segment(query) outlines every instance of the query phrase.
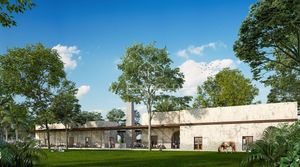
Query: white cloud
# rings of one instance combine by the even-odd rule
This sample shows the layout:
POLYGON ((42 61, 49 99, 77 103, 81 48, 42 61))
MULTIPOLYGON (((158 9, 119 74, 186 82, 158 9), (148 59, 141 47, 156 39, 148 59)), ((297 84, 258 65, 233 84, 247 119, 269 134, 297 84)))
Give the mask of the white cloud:
POLYGON ((83 85, 78 88, 78 93, 77 91, 76 97, 79 98, 87 94, 90 90, 90 86, 88 85, 83 85))
POLYGON ((179 66, 181 72, 184 74, 185 78, 185 82, 182 89, 179 91, 184 95, 191 95, 191 96, 195 95, 197 88, 197 86, 202 84, 203 82, 207 80, 208 77, 213 76, 223 69, 227 67, 231 68, 235 68, 235 64, 233 60, 229 59, 224 59, 220 60, 215 60, 208 63, 206 62, 197 62, 193 60, 189 60, 185 61, 182 65, 179 66))
MULTIPOLYGON (((75 54, 79 54, 80 52, 80 50, 75 46, 66 46, 58 44, 51 49, 57 50, 58 54, 61 56, 61 60, 62 60, 66 69, 75 69, 77 65, 77 60, 72 56, 75 54)), ((80 57, 77 59, 79 60, 82 58, 80 57)))
POLYGON ((225 48, 227 47, 224 43, 220 42, 212 42, 210 43, 198 46, 196 46, 190 45, 188 48, 184 49, 178 51, 177 54, 178 56, 188 58, 189 55, 203 55, 204 51, 208 49, 216 49, 217 47, 221 47, 225 48))

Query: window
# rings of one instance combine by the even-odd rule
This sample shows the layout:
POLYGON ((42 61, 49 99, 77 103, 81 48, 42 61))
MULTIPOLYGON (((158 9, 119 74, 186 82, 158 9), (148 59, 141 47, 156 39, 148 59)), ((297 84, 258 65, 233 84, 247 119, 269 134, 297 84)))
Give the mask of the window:
POLYGON ((194 137, 194 150, 202 150, 203 138, 201 137, 194 137))
POLYGON ((253 136, 243 136, 242 139, 242 150, 247 150, 249 146, 249 144, 253 143, 253 136))

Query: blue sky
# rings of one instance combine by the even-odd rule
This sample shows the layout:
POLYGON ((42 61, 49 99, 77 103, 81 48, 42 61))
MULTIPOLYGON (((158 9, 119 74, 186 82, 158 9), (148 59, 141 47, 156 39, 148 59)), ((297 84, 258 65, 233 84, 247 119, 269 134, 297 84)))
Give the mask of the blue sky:
MULTIPOLYGON (((232 50, 232 46, 237 37, 239 26, 248 13, 250 5, 254 3, 254 0, 242 0, 238 1, 228 0, 171 0, 97 0, 75 1, 59 0, 34 0, 37 6, 24 14, 15 16, 19 26, 10 28, 0 28, 0 54, 6 53, 7 48, 16 47, 23 47, 27 44, 43 43, 47 47, 57 49, 63 58, 69 79, 75 81, 80 90, 79 98, 83 110, 95 110, 104 112, 113 108, 124 108, 125 105, 118 96, 108 91, 111 82, 115 81, 120 73, 116 67, 118 61, 128 47, 135 43, 147 43, 155 41, 158 48, 166 46, 174 63, 174 67, 179 67, 187 76, 187 82, 178 93, 182 95, 193 95, 197 85, 202 83, 207 77, 214 74, 224 67, 238 68, 248 77, 252 77, 248 66, 238 61, 232 50)), ((254 82, 260 89, 260 94, 256 99, 265 102, 268 90, 258 83, 254 82)), ((142 110, 142 106, 137 107, 142 110)))

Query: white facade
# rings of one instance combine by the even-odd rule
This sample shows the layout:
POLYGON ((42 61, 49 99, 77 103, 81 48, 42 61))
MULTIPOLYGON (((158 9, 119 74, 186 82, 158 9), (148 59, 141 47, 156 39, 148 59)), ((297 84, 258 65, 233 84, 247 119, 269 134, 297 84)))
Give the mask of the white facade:
MULTIPOLYGON (((287 103, 282 103, 264 104, 240 106, 227 107, 207 108, 196 110, 156 113, 154 113, 152 124, 153 126, 158 125, 178 124, 180 133, 180 150, 194 150, 195 145, 194 141, 196 136, 202 138, 202 151, 217 151, 217 149, 222 142, 233 141, 237 144, 237 151, 242 151, 242 143, 243 137, 248 136, 252 137, 254 141, 260 138, 265 129, 270 126, 277 126, 281 123, 291 123, 297 120, 297 102, 291 102, 287 103)), ((148 114, 146 113, 142 115, 142 125, 148 125, 148 114)), ((172 136, 172 131, 165 131, 167 136, 172 136)), ((160 134, 154 130, 153 131, 152 135, 160 136, 160 134)), ((164 144, 160 141, 158 140, 158 144, 164 144)))
MULTIPOLYGON (((158 148, 161 146, 168 149, 172 148, 184 150, 216 151, 221 143, 231 141, 235 142, 237 147, 237 151, 242 151, 249 141, 254 141, 260 138, 263 132, 267 127, 274 126, 284 123, 293 123, 298 119, 297 102, 289 102, 287 103, 277 103, 226 107, 206 108, 195 110, 189 110, 166 112, 154 112, 152 123, 152 139, 151 144, 153 148, 158 148)), ((133 124, 133 118, 126 118, 131 122, 127 122, 126 126, 120 126, 116 123, 104 121, 95 122, 89 122, 82 126, 69 131, 69 144, 84 147, 113 148, 129 148, 137 146, 145 148, 148 144, 147 134, 148 120, 148 113, 141 114, 141 125, 137 126, 133 124), (117 141, 122 136, 122 143, 117 141)), ((54 124, 49 126, 51 130, 50 136, 50 141, 52 145, 63 145, 66 143, 65 128, 62 124, 54 124)), ((43 128, 36 126, 36 139, 40 140, 42 145, 46 145, 46 134, 43 128)), ((128 110, 129 115, 133 116, 133 105, 129 103, 128 110)))

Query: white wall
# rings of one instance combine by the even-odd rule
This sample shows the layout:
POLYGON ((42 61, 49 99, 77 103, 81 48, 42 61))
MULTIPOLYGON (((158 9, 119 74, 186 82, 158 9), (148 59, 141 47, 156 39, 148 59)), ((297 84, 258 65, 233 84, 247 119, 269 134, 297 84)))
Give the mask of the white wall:
MULTIPOLYGON (((262 104, 250 105, 238 106, 226 107, 206 108, 194 110, 189 110, 166 112, 154 112, 153 114, 152 125, 167 124, 191 123, 210 122, 215 122, 238 121, 261 120, 289 119, 297 119, 297 102, 288 102, 286 103, 276 103, 262 104)), ((148 113, 144 113, 141 117, 141 125, 148 125, 148 113)))

